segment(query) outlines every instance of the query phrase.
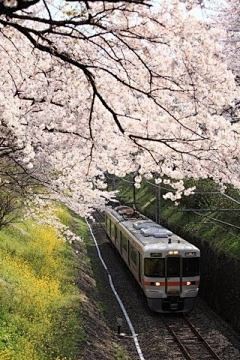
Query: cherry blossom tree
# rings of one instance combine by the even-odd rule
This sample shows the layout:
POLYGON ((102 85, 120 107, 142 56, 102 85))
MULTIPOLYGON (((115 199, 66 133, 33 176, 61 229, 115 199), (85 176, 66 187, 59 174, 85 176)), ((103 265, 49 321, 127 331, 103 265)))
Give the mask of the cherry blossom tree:
MULTIPOLYGON (((214 2, 211 4, 214 9, 214 16, 212 16, 212 21, 214 21, 215 25, 225 30, 222 36, 223 50, 225 54, 228 67, 233 72, 237 86, 240 86, 240 60, 239 62, 240 54, 240 4, 238 0, 226 0, 228 1, 214 2)), ((225 115, 229 117, 232 122, 240 122, 240 100, 238 97, 235 102, 234 106, 227 107, 224 109, 225 115)))
POLYGON ((232 123, 223 117, 223 108, 232 105, 239 94, 232 71, 228 69, 219 39, 220 30, 207 24, 186 10, 202 2, 183 2, 178 0, 166 1, 95 1, 28 1, 6 0, 0 2, 0 65, 1 79, 0 106, 2 143, 6 142, 9 133, 8 151, 1 155, 12 158, 28 172, 32 172, 44 184, 52 198, 63 201, 71 208, 82 215, 87 215, 92 207, 103 208, 105 202, 114 195, 106 191, 105 172, 122 177, 131 172, 137 172, 137 187, 143 176, 151 177, 154 172, 160 180, 165 175, 175 180, 174 188, 177 192, 177 199, 185 191, 182 179, 191 177, 195 179, 210 177, 219 182, 230 183, 239 188, 239 123, 232 123))

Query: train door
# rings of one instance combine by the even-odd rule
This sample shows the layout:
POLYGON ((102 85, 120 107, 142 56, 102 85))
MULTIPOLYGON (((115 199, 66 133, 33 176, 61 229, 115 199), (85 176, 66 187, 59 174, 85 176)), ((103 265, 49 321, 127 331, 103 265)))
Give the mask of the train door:
POLYGON ((165 260, 165 290, 167 295, 178 295, 181 293, 182 289, 182 258, 179 256, 167 256, 165 260))
POLYGON ((138 254, 139 260, 139 271, 138 269, 139 273, 139 280, 138 278, 140 285, 142 281, 142 262, 143 264, 142 256, 139 252, 138 254))

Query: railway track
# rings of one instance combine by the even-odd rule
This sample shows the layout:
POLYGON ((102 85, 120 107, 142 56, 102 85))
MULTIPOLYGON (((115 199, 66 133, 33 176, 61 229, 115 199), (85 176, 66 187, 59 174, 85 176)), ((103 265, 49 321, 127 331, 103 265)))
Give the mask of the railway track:
POLYGON ((105 220, 104 216, 101 212, 97 211, 94 214, 94 218, 99 225, 101 226, 102 230, 106 231, 105 224, 105 220))
POLYGON ((221 360, 221 359, 204 338, 197 329, 188 318, 184 315, 176 317, 174 316, 162 316, 164 324, 168 330, 171 334, 174 340, 178 345, 186 360, 208 359, 211 360, 221 360))

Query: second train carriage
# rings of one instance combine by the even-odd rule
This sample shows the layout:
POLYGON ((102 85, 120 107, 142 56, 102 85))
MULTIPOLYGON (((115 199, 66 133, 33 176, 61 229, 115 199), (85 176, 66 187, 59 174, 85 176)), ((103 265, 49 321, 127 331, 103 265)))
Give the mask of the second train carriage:
POLYGON ((147 298, 148 306, 154 311, 162 313, 175 312, 188 312, 192 310, 197 296, 200 282, 199 266, 200 256, 200 250, 190 243, 176 235, 142 215, 135 212, 132 208, 125 206, 119 206, 114 209, 109 206, 106 210, 105 217, 107 233, 116 248, 138 282, 147 298))

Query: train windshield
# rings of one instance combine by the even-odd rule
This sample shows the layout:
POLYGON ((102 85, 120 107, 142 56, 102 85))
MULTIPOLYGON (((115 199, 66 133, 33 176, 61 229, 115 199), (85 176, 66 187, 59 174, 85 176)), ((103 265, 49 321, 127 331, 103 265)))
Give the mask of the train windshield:
POLYGON ((167 264, 167 277, 180 277, 180 270, 181 262, 180 257, 173 257, 171 256, 166 258, 167 264))
POLYGON ((182 261, 182 276, 184 277, 188 277, 195 276, 199 275, 200 270, 199 269, 199 258, 183 258, 182 261))
POLYGON ((144 265, 144 270, 145 276, 152 277, 164 277, 165 275, 165 261, 164 259, 156 258, 145 258, 144 265))
MULTIPOLYGON (((167 265, 167 277, 179 277, 181 272, 180 269, 182 265, 182 276, 187 277, 198 276, 200 272, 199 267, 199 258, 182 258, 182 262, 180 257, 166 257, 167 265)), ((165 277, 165 258, 145 258, 144 265, 144 270, 145 276, 152 277, 165 277)))

